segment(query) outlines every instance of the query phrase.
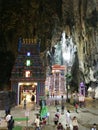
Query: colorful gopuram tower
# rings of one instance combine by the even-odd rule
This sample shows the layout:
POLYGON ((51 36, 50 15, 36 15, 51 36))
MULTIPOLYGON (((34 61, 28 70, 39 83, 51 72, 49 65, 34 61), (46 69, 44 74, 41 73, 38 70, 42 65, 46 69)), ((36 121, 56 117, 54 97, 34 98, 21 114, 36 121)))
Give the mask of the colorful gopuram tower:
POLYGON ((34 40, 32 39, 19 39, 18 50, 18 55, 16 59, 15 63, 12 70, 11 77, 11 83, 12 91, 14 91, 15 92, 17 97, 16 98, 16 105, 22 104, 25 98, 27 102, 31 102, 31 98, 33 94, 35 97, 35 101, 38 105, 39 103, 40 98, 44 96, 45 92, 45 71, 43 65, 41 61, 40 54, 40 44, 38 43, 34 43, 34 40))

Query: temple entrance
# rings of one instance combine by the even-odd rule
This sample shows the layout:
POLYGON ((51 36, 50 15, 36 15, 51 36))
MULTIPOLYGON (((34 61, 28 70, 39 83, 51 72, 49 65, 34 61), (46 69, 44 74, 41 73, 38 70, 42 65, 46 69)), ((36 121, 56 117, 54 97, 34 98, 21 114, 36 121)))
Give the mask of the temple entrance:
POLYGON ((23 104, 25 99, 26 99, 26 103, 29 103, 36 102, 36 91, 37 83, 19 83, 19 104, 23 104))

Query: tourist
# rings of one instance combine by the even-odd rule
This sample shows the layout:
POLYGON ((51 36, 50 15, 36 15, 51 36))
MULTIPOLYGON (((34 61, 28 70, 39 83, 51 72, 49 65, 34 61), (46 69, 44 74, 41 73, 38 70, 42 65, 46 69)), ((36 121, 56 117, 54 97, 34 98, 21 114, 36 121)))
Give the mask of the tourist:
POLYGON ((59 109, 58 107, 57 110, 55 114, 56 114, 58 118, 60 118, 60 114, 59 109))
POLYGON ((78 122, 76 116, 74 116, 72 120, 73 130, 78 130, 79 128, 78 122))
POLYGON ((9 127, 9 121, 11 120, 11 116, 13 116, 9 113, 11 112, 9 110, 6 114, 5 121, 6 119, 8 130, 10 130, 9 127))
POLYGON ((54 120, 54 124, 57 125, 59 121, 59 118, 57 114, 55 114, 54 120))
POLYGON ((42 125, 46 125, 47 121, 47 118, 45 117, 43 118, 42 119, 42 125))
POLYGON ((33 94, 31 98, 31 100, 33 107, 32 105, 32 110, 35 110, 35 95, 33 94))
POLYGON ((79 104, 75 103, 75 110, 77 114, 78 112, 78 105, 79 104))
POLYGON ((35 130, 40 130, 40 120, 38 115, 37 114, 34 124, 35 122, 35 130))
POLYGON ((68 111, 67 109, 66 115, 66 119, 67 127, 70 127, 71 118, 70 113, 69 109, 68 111))
POLYGON ((26 103, 27 105, 26 101, 26 97, 24 100, 24 109, 26 109, 26 103))
POLYGON ((93 130, 97 130, 96 125, 96 123, 94 123, 92 128, 90 129, 93 130))
POLYGON ((57 126, 57 130, 64 130, 63 126, 59 121, 59 124, 57 126))
POLYGON ((62 94, 61 99, 61 113, 64 114, 64 108, 65 102, 62 94))
POLYGON ((7 124, 8 130, 12 130, 14 127, 14 120, 12 116, 11 117, 7 124))

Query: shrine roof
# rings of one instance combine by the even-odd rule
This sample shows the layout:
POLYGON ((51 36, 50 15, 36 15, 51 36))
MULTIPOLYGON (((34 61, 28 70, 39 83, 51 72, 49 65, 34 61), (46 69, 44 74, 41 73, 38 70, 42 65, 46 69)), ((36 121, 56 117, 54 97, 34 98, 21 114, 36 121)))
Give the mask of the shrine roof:
POLYGON ((52 66, 52 70, 65 70, 65 66, 63 65, 56 64, 52 66))

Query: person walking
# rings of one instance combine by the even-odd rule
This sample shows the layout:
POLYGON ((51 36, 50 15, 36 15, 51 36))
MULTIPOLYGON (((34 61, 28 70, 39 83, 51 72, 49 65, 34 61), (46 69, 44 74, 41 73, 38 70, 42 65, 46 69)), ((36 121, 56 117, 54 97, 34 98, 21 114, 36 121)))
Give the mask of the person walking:
POLYGON ((79 130, 79 127, 78 122, 76 116, 74 116, 72 120, 73 130, 79 130))

